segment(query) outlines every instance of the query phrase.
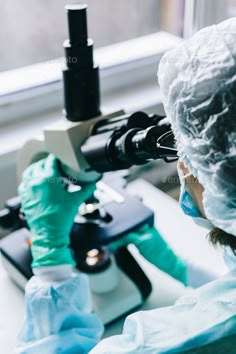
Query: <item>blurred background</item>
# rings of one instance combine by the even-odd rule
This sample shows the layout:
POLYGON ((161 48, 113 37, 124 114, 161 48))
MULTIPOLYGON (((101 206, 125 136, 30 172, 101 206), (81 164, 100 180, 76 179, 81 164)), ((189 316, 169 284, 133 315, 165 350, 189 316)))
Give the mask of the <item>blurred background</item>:
MULTIPOLYGON (((3 71, 45 61, 54 59, 63 56, 62 42, 67 36, 66 19, 64 11, 64 5, 68 3, 75 3, 79 1, 57 0, 32 0, 10 1, 0 0, 0 44, 0 71, 3 71)), ((105 0, 86 0, 88 7, 89 34, 95 41, 96 47, 100 47, 149 34, 163 30, 182 36, 183 30, 184 0, 121 0, 117 1, 105 0)))

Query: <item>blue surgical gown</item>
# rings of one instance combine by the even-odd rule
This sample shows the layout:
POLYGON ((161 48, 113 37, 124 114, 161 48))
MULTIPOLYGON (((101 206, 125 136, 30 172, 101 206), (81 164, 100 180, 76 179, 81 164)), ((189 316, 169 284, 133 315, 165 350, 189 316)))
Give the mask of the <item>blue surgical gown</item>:
POLYGON ((173 306, 147 311, 141 311, 127 317, 122 334, 101 340, 103 332, 103 327, 96 315, 91 312, 92 307, 87 277, 82 274, 78 274, 65 281, 52 283, 43 282, 37 277, 33 277, 28 283, 26 289, 26 305, 27 309, 26 320, 19 337, 17 352, 27 354, 78 354, 83 353, 99 354, 119 354, 123 353, 130 354, 185 353, 236 354, 236 268, 236 264, 231 254, 231 272, 220 278, 192 291, 190 295, 182 297, 173 306))

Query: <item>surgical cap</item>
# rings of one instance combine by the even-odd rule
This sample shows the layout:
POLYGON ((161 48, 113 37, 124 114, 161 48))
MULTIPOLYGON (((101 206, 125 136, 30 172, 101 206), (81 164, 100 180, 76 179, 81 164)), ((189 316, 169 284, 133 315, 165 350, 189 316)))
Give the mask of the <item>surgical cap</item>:
POLYGON ((199 181, 204 186, 203 199, 203 205, 207 218, 217 227, 232 235, 236 236, 236 18, 232 18, 220 24, 208 27, 200 31, 189 40, 184 41, 179 47, 168 52, 164 55, 159 66, 158 77, 166 114, 170 119, 176 139, 179 156, 189 170, 199 181))

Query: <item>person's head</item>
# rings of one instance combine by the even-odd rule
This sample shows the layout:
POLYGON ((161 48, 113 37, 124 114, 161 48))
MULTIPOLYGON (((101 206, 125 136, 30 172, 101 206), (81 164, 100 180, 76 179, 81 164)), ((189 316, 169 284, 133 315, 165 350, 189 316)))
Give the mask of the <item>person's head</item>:
POLYGON ((179 165, 184 175, 191 174, 186 179, 186 184, 193 200, 203 217, 207 218, 215 227, 210 233, 210 239, 214 244, 219 243, 223 245, 227 245, 236 250, 236 44, 236 19, 231 19, 218 25, 205 28, 189 40, 184 42, 181 46, 165 54, 160 63, 158 74, 159 81, 166 113, 170 119, 177 143, 178 152, 180 159, 179 165))
MULTIPOLYGON (((182 171, 189 193, 194 203, 200 212, 201 216, 206 219, 207 219, 203 204, 203 196, 204 188, 198 180, 197 178, 192 175, 182 161, 179 160, 178 164, 178 168, 182 171)), ((210 241, 213 245, 229 246, 233 250, 236 256, 236 237, 226 232, 219 228, 215 227, 208 234, 210 241)))

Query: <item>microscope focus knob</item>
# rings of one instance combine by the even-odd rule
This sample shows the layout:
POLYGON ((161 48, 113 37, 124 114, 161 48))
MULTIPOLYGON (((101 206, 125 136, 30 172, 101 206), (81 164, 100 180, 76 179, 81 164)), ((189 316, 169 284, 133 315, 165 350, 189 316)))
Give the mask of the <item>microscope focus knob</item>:
POLYGON ((14 224, 15 220, 14 219, 14 215, 12 213, 8 208, 3 208, 5 209, 0 210, 0 226, 4 229, 11 229, 13 224, 14 224))
POLYGON ((10 199, 6 201, 5 206, 5 208, 0 211, 0 226, 4 229, 9 229, 14 230, 18 229, 24 225, 25 225, 25 223, 20 217, 20 210, 21 206, 20 199, 18 196, 10 199))

